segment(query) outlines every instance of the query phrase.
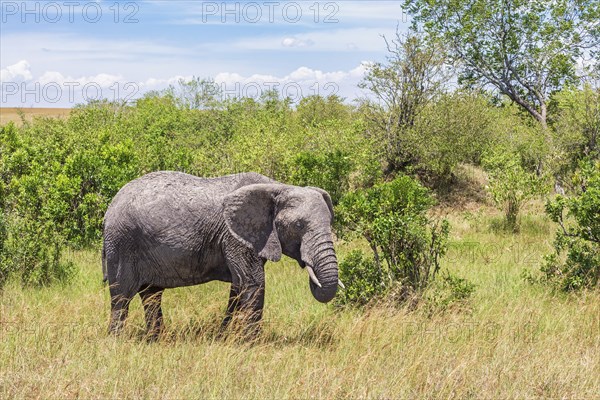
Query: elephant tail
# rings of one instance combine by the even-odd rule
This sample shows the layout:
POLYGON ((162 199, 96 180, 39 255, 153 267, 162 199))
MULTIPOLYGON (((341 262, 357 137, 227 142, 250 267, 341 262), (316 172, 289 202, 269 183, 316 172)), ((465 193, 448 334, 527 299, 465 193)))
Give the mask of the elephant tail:
POLYGON ((106 247, 104 243, 103 242, 102 253, 102 264, 103 280, 104 285, 108 280, 107 270, 106 263, 106 247))

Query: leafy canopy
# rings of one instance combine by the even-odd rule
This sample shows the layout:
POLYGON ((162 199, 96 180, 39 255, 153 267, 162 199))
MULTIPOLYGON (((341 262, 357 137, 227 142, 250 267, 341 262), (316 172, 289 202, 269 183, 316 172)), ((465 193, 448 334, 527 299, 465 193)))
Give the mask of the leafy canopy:
POLYGON ((583 161, 581 165, 581 170, 574 178, 580 188, 580 192, 571 198, 560 196, 546 204, 546 212, 554 222, 558 223, 559 227, 554 244, 555 252, 546 256, 545 263, 542 269, 547 280, 556 283, 563 291, 570 291, 588 287, 592 288, 597 286, 600 282, 600 212, 600 162, 583 161))
POLYGON ((468 85, 479 84, 492 85, 523 108, 545 127, 547 116, 547 101, 551 93, 576 80, 578 62, 583 57, 592 57, 598 62, 600 38, 600 2, 593 0, 456 0, 449 1, 419 0, 405 0, 404 5, 412 15, 415 28, 422 27, 431 39, 441 41, 448 45, 449 56, 460 64, 460 81, 468 85))

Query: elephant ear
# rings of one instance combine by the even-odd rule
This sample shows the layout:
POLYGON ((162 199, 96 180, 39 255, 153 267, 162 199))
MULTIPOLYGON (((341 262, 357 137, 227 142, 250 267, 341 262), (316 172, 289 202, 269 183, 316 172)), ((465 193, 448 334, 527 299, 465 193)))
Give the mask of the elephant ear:
POLYGON ((226 225, 234 237, 253 250, 261 257, 273 261, 279 261, 282 253, 281 246, 274 222, 276 212, 275 207, 275 198, 278 193, 277 185, 269 184, 253 184, 238 189, 225 197, 223 203, 223 212, 226 225))
POLYGON ((332 222, 333 222, 334 214, 332 201, 330 196, 328 192, 322 189, 317 187, 307 186, 308 189, 311 189, 316 191, 320 193, 323 197, 327 205, 330 212, 332 222))

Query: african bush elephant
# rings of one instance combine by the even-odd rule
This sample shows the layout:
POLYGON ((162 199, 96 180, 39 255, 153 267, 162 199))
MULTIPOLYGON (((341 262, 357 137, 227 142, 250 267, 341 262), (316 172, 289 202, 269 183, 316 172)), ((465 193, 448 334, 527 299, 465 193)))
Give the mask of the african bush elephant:
POLYGON ((214 280, 232 282, 224 327, 238 310, 247 312, 250 323, 258 322, 262 316, 265 289, 264 266, 266 260, 279 261, 282 254, 294 258, 309 274, 309 286, 314 297, 321 302, 328 302, 335 296, 338 284, 338 267, 333 245, 331 226, 333 215, 331 199, 327 192, 319 188, 291 186, 277 182, 257 173, 244 173, 214 178, 201 178, 184 173, 163 171, 148 174, 126 184, 113 199, 105 215, 103 251, 102 255, 104 279, 110 283, 111 307, 111 319, 108 331, 117 335, 122 329, 131 299, 139 292, 144 306, 148 335, 156 339, 162 328, 161 296, 164 289, 199 284, 214 280))

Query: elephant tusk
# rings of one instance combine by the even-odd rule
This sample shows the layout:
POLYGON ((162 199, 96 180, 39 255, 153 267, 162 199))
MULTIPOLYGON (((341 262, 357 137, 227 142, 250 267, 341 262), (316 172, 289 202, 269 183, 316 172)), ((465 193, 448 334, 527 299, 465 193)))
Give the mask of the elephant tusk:
POLYGON ((344 290, 346 289, 344 285, 341 280, 338 279, 338 283, 339 287, 340 287, 344 290))
POLYGON ((308 266, 306 268, 307 270, 311 281, 320 288, 322 288, 322 286, 316 276, 314 271, 312 267, 308 266))

